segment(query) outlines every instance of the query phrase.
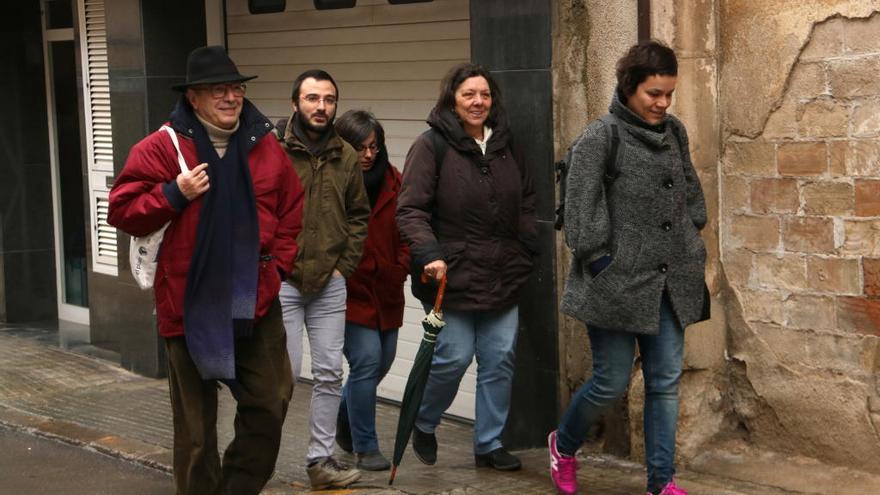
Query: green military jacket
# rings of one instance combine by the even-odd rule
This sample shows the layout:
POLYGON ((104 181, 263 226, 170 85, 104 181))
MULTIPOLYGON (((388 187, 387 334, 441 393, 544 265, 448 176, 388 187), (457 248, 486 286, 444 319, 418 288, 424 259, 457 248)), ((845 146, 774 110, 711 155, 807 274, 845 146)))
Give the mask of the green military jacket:
POLYGON ((362 254, 370 212, 369 200, 364 187, 362 170, 358 163, 357 154, 352 147, 337 135, 334 129, 322 153, 315 157, 293 132, 293 117, 284 128, 283 145, 299 177, 305 192, 302 219, 303 227, 297 239, 299 251, 288 281, 304 295, 317 294, 323 289, 336 269, 346 278, 355 272, 362 254))

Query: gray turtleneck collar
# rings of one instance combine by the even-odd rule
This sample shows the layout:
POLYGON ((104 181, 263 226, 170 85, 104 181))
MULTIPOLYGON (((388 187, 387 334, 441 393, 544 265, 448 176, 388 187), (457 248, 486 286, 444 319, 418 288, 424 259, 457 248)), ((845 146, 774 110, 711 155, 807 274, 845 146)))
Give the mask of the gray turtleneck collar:
POLYGON ((199 114, 194 112, 195 115, 198 120, 205 128, 211 142, 217 153, 220 158, 223 158, 227 149, 229 140, 233 134, 237 131, 240 125, 240 121, 237 121, 235 125, 232 129, 224 129, 214 125, 202 118, 199 114))

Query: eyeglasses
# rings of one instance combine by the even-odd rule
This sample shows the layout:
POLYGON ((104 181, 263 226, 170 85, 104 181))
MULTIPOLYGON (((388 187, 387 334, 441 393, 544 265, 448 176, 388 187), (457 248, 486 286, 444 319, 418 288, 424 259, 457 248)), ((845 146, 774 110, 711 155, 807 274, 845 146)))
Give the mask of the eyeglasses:
POLYGON ((379 150, 379 146, 374 142, 370 144, 366 146, 365 146, 361 144, 354 147, 357 152, 362 153, 369 149, 373 154, 377 154, 379 150))
POLYGON ((322 98, 318 95, 314 94, 301 95, 301 99, 313 105, 317 105, 321 102, 328 106, 334 106, 337 102, 337 98, 334 96, 326 96, 322 98))
POLYGON ((222 98, 229 92, 231 92, 233 96, 238 97, 244 96, 246 89, 246 84, 240 83, 233 84, 220 84, 198 87, 197 89, 210 92, 211 96, 216 99, 222 98))

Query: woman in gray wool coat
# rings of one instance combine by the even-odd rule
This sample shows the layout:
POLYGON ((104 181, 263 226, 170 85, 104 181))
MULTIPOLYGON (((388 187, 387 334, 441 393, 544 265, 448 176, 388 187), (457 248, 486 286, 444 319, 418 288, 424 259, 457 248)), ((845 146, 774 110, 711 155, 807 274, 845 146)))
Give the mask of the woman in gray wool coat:
POLYGON ((637 343, 646 389, 644 420, 648 495, 687 495, 673 480, 679 380, 681 375, 685 326, 707 318, 704 271, 706 252, 700 233, 706 222, 706 209, 701 186, 690 159, 686 130, 680 121, 667 113, 677 81, 677 59, 672 49, 652 40, 633 46, 617 63, 617 84, 608 115, 590 124, 572 147, 566 194, 565 227, 566 243, 573 252, 573 261, 562 300, 562 311, 587 323, 593 358, 593 376, 574 396, 557 430, 550 433, 551 477, 560 494, 575 494, 577 486, 575 454, 605 409, 624 393, 630 378, 637 343), (616 164, 610 158, 615 125, 619 136, 616 164))

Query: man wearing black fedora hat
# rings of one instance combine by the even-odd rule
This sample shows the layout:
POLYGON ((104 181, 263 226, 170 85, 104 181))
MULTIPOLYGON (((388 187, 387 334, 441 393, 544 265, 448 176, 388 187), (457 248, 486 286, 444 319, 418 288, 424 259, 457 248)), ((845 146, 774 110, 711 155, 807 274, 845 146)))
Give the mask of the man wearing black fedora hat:
POLYGON ((186 81, 173 87, 182 94, 166 125, 174 131, 157 130, 134 146, 110 193, 109 223, 134 236, 146 236, 167 226, 160 249, 154 287, 159 331, 165 342, 174 426, 174 474, 177 494, 259 494, 273 473, 293 384, 278 294, 281 281, 291 273, 298 248, 296 240, 302 225, 303 187, 272 132, 272 124, 245 97, 245 82, 256 76, 242 76, 222 46, 211 46, 196 49, 188 56, 186 81), (234 438, 219 460, 216 429, 218 381, 227 385, 237 401, 234 438), (178 153, 189 169, 181 170, 178 153))

